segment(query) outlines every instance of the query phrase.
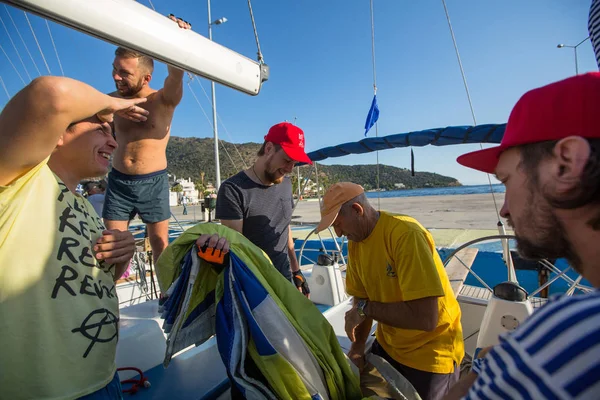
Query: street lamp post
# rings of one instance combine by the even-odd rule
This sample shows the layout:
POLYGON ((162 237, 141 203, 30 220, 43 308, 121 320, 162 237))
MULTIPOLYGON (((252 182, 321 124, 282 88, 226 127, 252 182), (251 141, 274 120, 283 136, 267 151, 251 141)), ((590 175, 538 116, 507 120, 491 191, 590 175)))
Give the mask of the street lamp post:
POLYGON ((574 49, 575 67, 576 71, 576 75, 578 75, 578 65, 577 48, 587 40, 590 38, 588 37, 584 39, 576 45, 571 45, 559 44, 558 43, 557 48, 572 48, 574 49))
MULTIPOLYGON (((217 120, 216 104, 215 85, 214 81, 211 81, 212 108, 213 126, 214 145, 215 161, 215 168, 216 174, 215 181, 215 187, 218 191, 221 181, 220 172, 219 149, 218 131, 217 120)), ((212 22, 211 13, 211 0, 208 0, 208 30, 209 40, 213 41, 212 40, 212 26, 221 24, 227 22, 227 19, 223 17, 216 20, 212 22)))

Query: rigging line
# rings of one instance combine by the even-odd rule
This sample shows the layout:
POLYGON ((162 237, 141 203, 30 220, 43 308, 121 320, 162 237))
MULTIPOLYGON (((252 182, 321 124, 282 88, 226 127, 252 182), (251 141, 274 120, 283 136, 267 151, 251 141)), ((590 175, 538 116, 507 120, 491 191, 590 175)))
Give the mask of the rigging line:
POLYGON ((253 13, 251 2, 251 0, 247 1, 251 19, 252 24, 254 33, 254 35, 257 47, 257 55, 258 61, 260 64, 264 64, 264 59, 261 51, 257 30, 255 20, 253 13))
POLYGON ((235 169, 235 170, 239 170, 238 166, 235 164, 227 149, 224 141, 222 140, 219 141, 223 150, 224 150, 228 157, 232 165, 235 169))
POLYGON ((477 123, 473 106, 464 70, 460 56, 457 44, 451 23, 450 19, 445 0, 442 0, 443 5, 445 12, 450 32, 454 47, 462 77, 463 83, 465 88, 470 109, 474 125, 477 125, 477 123))
POLYGON ((156 11, 156 9, 152 2, 152 0, 148 0, 149 3, 153 10, 156 11))
MULTIPOLYGON (((248 168, 247 164, 246 164, 244 159, 237 147, 231 135, 225 125, 219 113, 217 111, 217 117, 220 122, 233 146, 241 160, 243 165, 244 165, 244 168, 248 168)), ((202 89, 204 94, 206 98, 210 101, 210 98, 209 98, 207 93, 200 81, 201 80, 197 80, 198 83, 202 89)))
MULTIPOLYGON (((199 107, 200 107, 208 122, 211 127, 212 127, 212 123, 209 118, 201 104, 189 82, 188 81, 188 86, 199 107)), ((221 146, 227 155, 234 168, 238 168, 236 164, 233 161, 222 140, 218 141, 221 145, 221 146)))
MULTIPOLYGON (((373 84, 374 96, 377 92, 376 75, 375 49, 375 44, 374 21, 373 0, 370 0, 370 7, 371 29, 372 58, 373 78, 373 84)), ((379 156, 379 151, 376 151, 376 182, 377 192, 378 210, 381 210, 380 201, 381 197, 380 186, 379 156)), ((378 124, 379 123, 375 122, 376 137, 378 137, 378 124)))
POLYGON ((34 66, 38 73, 38 76, 41 76, 41 73, 37 65, 22 36, 19 30, 6 5, 4 5, 5 10, 6 10, 17 33, 31 60, 34 65, 34 66))
MULTIPOLYGON (((210 126, 212 127, 212 123, 209 118, 192 88, 190 83, 188 81, 188 86, 193 96, 201 110, 205 116, 210 126)), ((220 140, 219 142, 224 150, 233 166, 237 169, 238 168, 237 166, 232 159, 223 142, 220 140)))
POLYGON ((0 77, 0 82, 5 92, 8 97, 8 98, 10 102, 11 97, 7 89, 1 76, 0 77))
POLYGON ((60 60, 58 53, 57 48, 53 39, 53 38, 48 21, 49 20, 45 20, 51 42, 54 49, 55 54, 58 61, 59 66, 62 76, 65 76, 64 73, 61 61, 60 60))
MULTIPOLYGON (((233 146, 242 161, 243 166, 244 164, 244 168, 248 168, 243 157, 235 144, 233 139, 231 135, 225 125, 217 110, 217 117, 219 122, 220 122, 233 146)), ((210 101, 210 98, 209 98, 207 93, 199 79, 196 80, 202 89, 204 93, 206 98, 210 101)))
POLYGON ((24 85, 28 85, 27 84, 19 72, 2 46, 0 44, 0 49, 4 54, 7 58, 9 62, 21 80, 24 85))
POLYGON ((375 95, 377 91, 376 78, 376 73, 375 50, 375 40, 374 35, 375 37, 374 28, 374 17, 373 4, 373 0, 370 0, 370 9, 371 25, 372 53, 372 57, 373 79, 373 83, 374 93, 375 95))
MULTIPOLYGON (((376 151, 376 163, 377 161, 376 170, 376 177, 377 189, 378 197, 377 195, 378 206, 378 210, 381 210, 380 199, 381 199, 380 182, 380 173, 379 166, 380 168, 379 159, 379 151, 376 151)), ((376 134, 376 138, 378 135, 377 121, 375 124, 376 134)))
POLYGON ((36 35, 28 17, 26 12, 24 10, 24 14, 36 43, 38 48, 40 52, 45 65, 49 74, 51 74, 51 72, 47 62, 46 61, 44 54, 39 43, 36 35))
POLYGON ((22 65, 29 80, 30 81, 31 81, 31 77, 24 63, 19 51, 18 51, 16 46, 9 32, 5 23, 1 16, 0 17, 0 22, 1 22, 16 53, 22 65))
MULTIPOLYGON (((449 14, 445 0, 442 0, 443 5, 452 40, 460 69, 463 82, 465 88, 470 109, 474 125, 477 125, 474 109, 471 98, 469 89, 467 83, 466 77, 460 56, 456 40, 450 19, 449 14)), ((490 190, 492 196, 495 209, 498 221, 501 222, 499 211, 495 195, 493 189, 491 180, 490 175, 486 173, 490 190)), ((483 149, 481 142, 480 144, 480 148, 483 149)))

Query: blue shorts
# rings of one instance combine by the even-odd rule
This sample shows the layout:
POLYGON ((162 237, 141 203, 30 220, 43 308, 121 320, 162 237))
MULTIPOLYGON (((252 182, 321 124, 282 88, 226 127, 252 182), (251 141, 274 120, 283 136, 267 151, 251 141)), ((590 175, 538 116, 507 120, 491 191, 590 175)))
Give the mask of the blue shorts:
POLYGON ((101 389, 97 391, 79 398, 78 400, 122 400, 122 390, 118 373, 115 373, 114 377, 108 385, 101 389))
POLYGON ((131 221, 137 213, 144 223, 154 223, 170 219, 171 214, 169 202, 169 185, 167 172, 164 170, 142 175, 129 175, 121 173, 113 168, 108 177, 108 187, 106 192, 103 213, 103 219, 114 221, 131 221))

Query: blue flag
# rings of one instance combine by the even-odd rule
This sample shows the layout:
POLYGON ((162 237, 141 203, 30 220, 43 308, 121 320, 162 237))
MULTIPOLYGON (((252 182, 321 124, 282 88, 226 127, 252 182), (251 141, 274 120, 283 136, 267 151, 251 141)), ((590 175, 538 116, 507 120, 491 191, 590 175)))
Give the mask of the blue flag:
POLYGON ((377 102, 376 95, 374 95, 370 109, 365 123, 365 136, 366 136, 371 127, 378 121, 379 114, 379 110, 377 102))

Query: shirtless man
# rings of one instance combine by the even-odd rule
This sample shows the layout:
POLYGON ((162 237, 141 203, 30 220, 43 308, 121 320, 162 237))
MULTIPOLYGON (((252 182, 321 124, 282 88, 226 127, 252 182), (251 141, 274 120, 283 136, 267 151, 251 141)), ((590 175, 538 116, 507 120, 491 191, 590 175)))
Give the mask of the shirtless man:
MULTIPOLYGON (((170 128, 175 108, 182 99, 184 71, 168 65, 168 74, 162 89, 156 90, 150 87, 154 65, 151 58, 135 51, 120 47, 116 49, 112 75, 117 89, 111 96, 125 98, 148 98, 142 106, 150 112, 148 119, 141 123, 134 123, 116 114, 114 119, 116 138, 118 146, 113 159, 113 168, 108 177, 108 186, 103 213, 104 221, 108 229, 126 230, 131 219, 138 214, 146 225, 155 262, 168 244, 168 221, 171 215, 169 203, 169 189, 167 169, 166 149, 170 134, 170 128)), ((182 29, 190 29, 190 24, 170 16, 182 29)))

